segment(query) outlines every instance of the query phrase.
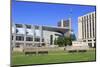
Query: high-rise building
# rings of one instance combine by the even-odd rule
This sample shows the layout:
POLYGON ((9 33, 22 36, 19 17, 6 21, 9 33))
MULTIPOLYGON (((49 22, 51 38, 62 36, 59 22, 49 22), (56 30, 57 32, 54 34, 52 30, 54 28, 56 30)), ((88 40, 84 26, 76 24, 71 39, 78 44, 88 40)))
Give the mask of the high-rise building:
POLYGON ((86 44, 90 47, 95 47, 96 45, 96 12, 92 12, 87 14, 86 14, 82 16, 79 16, 78 19, 78 40, 85 42, 86 42, 86 44))
POLYGON ((69 28, 68 32, 65 33, 65 36, 70 36, 72 28, 71 30, 71 18, 70 18, 66 20, 62 19, 62 20, 58 22, 58 27, 63 28, 69 28))
POLYGON ((70 18, 66 20, 62 19, 62 20, 58 22, 58 27, 60 27, 64 28, 69 27, 71 30, 71 18, 70 18))

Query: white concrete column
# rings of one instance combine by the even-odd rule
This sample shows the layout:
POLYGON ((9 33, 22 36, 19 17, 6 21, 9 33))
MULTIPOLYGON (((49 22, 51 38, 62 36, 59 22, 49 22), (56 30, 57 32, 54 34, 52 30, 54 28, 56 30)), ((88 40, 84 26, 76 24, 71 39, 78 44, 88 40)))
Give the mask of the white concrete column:
POLYGON ((92 47, 94 47, 94 39, 92 39, 92 47))
POLYGON ((15 49, 16 41, 16 27, 14 23, 13 27, 14 25, 14 33, 12 34, 13 36, 13 43, 12 45, 15 49))
POLYGON ((42 26, 38 27, 40 28, 40 47, 42 45, 42 41, 43 35, 42 26))
POLYGON ((82 29, 83 33, 82 31, 83 35, 83 39, 85 39, 85 26, 84 22, 85 24, 84 19, 82 16, 83 20, 82 22, 83 28, 82 29))
POLYGON ((94 12, 94 37, 96 37, 96 17, 95 19, 96 16, 94 12))
POLYGON ((86 40, 87 38, 87 24, 88 18, 86 21, 86 17, 85 15, 85 20, 86 32, 85 31, 86 35, 86 40))
POLYGON ((93 18, 91 14, 91 38, 93 38, 93 19, 92 21, 93 18))
POLYGON ((53 44, 54 46, 54 41, 56 37, 53 33, 53 44))
POLYGON ((33 24, 32 28, 33 34, 33 45, 35 45, 35 26, 33 24))
POLYGON ((26 28, 25 24, 22 25, 24 29, 24 47, 26 47, 26 28))
POLYGON ((86 29, 86 36, 85 40, 86 40, 86 44, 88 44, 88 40, 87 39, 88 39, 87 35, 88 33, 87 28, 88 30, 87 21, 88 23, 88 18, 86 17, 87 15, 85 16, 86 20, 85 21, 86 25, 85 23, 86 29))
POLYGON ((87 38, 90 38, 90 22, 91 24, 90 20, 90 16, 88 14, 88 25, 87 30, 88 28, 87 34, 88 34, 87 38))

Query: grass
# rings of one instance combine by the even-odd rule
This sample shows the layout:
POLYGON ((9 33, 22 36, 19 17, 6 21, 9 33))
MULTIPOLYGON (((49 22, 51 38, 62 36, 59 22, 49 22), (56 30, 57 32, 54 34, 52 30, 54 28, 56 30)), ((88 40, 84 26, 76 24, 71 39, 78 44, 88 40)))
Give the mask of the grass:
POLYGON ((49 52, 49 54, 45 55, 40 55, 34 56, 36 55, 26 56, 22 53, 14 52, 12 56, 12 65, 20 65, 35 64, 41 64, 56 63, 60 63, 64 62, 68 63, 66 62, 71 62, 86 61, 94 61, 95 59, 95 51, 90 51, 83 53, 80 52, 79 54, 79 52, 75 53, 68 53, 64 51, 57 51, 53 52, 49 52))

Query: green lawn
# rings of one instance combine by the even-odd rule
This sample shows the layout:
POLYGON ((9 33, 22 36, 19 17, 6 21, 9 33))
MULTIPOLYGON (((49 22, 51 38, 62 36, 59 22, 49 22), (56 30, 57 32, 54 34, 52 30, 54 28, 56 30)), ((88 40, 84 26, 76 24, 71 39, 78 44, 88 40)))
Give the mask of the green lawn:
POLYGON ((69 53, 62 51, 58 51, 54 52, 49 52, 49 54, 45 55, 39 55, 35 56, 35 55, 30 56, 26 56, 22 53, 14 52, 12 56, 12 65, 20 65, 33 64, 40 64, 53 63, 67 62, 71 62, 82 61, 94 61, 95 59, 95 51, 90 51, 83 53, 78 53, 80 52, 74 53, 69 53))

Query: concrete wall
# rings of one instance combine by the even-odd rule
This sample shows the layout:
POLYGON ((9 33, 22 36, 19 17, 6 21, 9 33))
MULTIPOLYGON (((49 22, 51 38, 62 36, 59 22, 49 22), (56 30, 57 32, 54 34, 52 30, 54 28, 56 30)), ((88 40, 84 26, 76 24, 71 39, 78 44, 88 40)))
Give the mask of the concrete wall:
POLYGON ((88 46, 86 42, 78 41, 72 41, 72 46, 88 46))

